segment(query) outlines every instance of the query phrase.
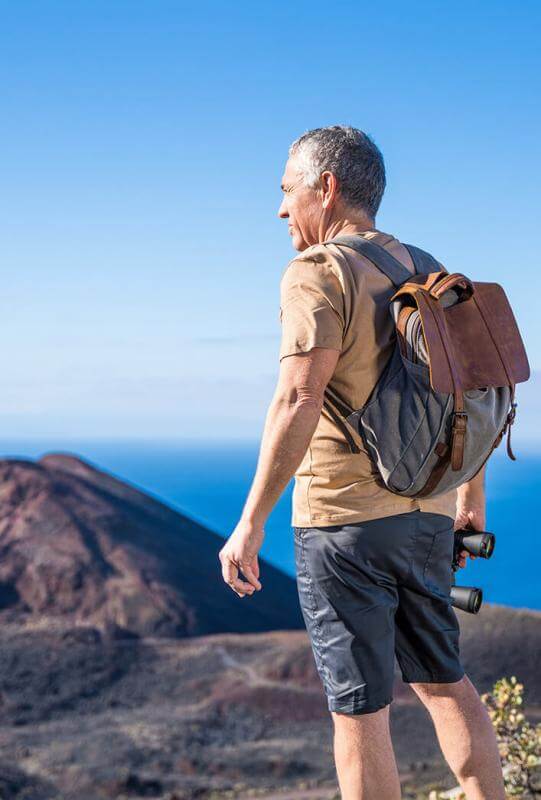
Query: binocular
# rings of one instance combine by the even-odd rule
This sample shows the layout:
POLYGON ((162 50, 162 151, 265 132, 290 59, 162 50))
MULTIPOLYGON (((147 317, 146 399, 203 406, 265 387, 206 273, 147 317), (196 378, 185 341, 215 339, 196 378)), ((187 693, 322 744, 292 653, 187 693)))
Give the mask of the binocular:
POLYGON ((454 532, 454 546, 452 566, 453 574, 453 584, 451 590, 452 605, 469 613, 477 614, 481 608, 483 596, 482 589, 475 587, 456 586, 454 576, 459 567, 459 555, 462 549, 475 556, 487 559, 492 556, 495 546, 495 535, 491 533, 461 529, 454 532))

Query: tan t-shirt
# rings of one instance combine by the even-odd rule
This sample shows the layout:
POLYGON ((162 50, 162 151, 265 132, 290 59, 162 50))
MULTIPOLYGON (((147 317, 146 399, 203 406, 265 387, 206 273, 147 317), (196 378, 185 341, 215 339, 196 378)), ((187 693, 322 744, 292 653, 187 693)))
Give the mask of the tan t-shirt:
MULTIPOLYGON (((340 355, 330 384, 352 409, 357 410, 367 401, 395 346, 394 324, 387 304, 396 287, 367 259, 351 249, 331 244, 318 244, 305 249, 287 265, 280 282, 280 319, 282 327, 279 359, 317 347, 340 350, 340 355)), ((412 499, 392 493, 376 481, 377 473, 358 434, 351 433, 361 452, 352 454, 343 432, 324 407, 310 444, 295 474, 291 525, 298 527, 314 527, 359 522, 419 509, 455 517, 457 491, 453 490, 434 498, 412 499)), ((375 230, 362 232, 365 237, 384 247, 414 274, 414 268, 407 249, 393 236, 375 230)))

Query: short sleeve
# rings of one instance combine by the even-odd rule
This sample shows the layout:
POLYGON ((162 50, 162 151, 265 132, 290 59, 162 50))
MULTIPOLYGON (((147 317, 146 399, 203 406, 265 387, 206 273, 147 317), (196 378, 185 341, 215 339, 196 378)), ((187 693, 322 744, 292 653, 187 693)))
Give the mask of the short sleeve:
POLYGON ((279 358, 308 351, 315 347, 342 350, 344 327, 344 296, 340 281, 329 265, 307 258, 291 261, 283 275, 280 285, 280 320, 282 328, 279 358))

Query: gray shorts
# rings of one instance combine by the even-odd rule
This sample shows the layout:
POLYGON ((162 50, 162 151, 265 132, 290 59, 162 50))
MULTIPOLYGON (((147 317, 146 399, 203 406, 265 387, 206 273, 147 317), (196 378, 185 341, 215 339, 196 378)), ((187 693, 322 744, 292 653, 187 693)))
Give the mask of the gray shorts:
POLYGON ((327 698, 329 710, 352 714, 372 713, 392 702, 395 654, 404 682, 426 682, 447 683, 459 681, 465 673, 459 658, 459 624, 451 603, 453 536, 454 520, 447 515, 415 511, 358 523, 321 527, 293 528, 299 599, 317 667, 327 698))

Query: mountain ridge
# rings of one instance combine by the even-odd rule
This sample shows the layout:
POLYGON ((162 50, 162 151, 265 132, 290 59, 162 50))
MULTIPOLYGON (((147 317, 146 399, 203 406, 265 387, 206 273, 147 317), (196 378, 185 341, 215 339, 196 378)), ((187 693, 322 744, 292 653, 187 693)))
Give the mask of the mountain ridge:
POLYGON ((298 629, 303 627, 295 580, 261 558, 263 591, 247 600, 236 596, 222 580, 218 553, 224 541, 220 535, 136 487, 71 454, 50 453, 35 461, 13 458, 0 460, 0 620, 11 621, 39 616, 64 617, 74 623, 87 623, 118 635, 190 636, 222 632, 258 632, 277 629, 298 629))

